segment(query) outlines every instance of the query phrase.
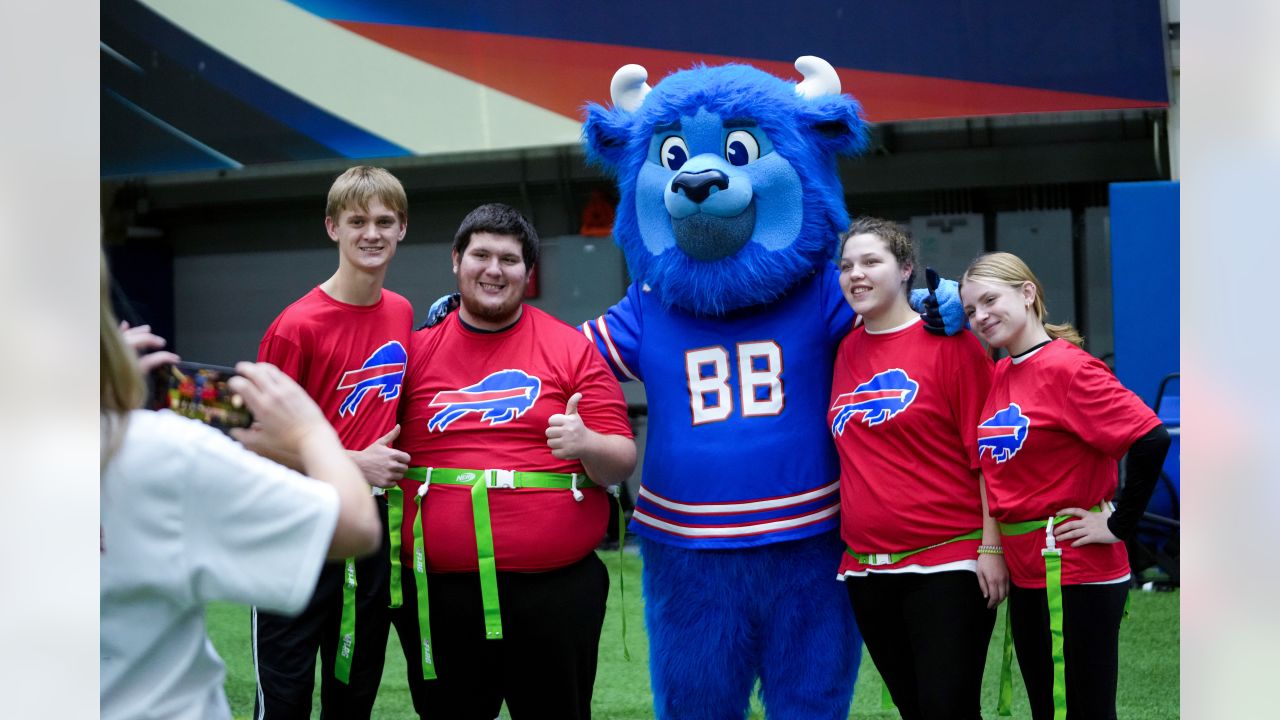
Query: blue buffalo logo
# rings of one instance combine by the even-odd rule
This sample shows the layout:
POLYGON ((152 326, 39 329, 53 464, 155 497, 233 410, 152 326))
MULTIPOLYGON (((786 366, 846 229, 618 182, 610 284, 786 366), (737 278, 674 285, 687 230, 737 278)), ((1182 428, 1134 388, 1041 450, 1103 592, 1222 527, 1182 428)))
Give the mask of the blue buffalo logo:
POLYGON ((521 416, 533 406, 539 395, 542 381, 519 370, 507 369, 491 374, 476 384, 461 389, 437 392, 429 406, 442 408, 427 422, 430 431, 443 431, 451 424, 472 412, 481 413, 480 420, 495 425, 511 422, 521 416))
POLYGON ((389 341, 374 352, 358 369, 345 372, 338 384, 338 390, 351 390, 339 407, 339 416, 354 415, 363 399, 371 390, 378 389, 383 400, 388 401, 398 397, 403 380, 407 357, 404 347, 398 341, 389 341))
POLYGON ((998 463, 1003 463, 1012 458, 1022 447, 1027 436, 1030 423, 1029 418, 1023 415, 1018 404, 1012 403, 1005 408, 997 412, 990 418, 980 423, 978 427, 978 438, 979 458, 989 451, 992 460, 998 463))
POLYGON ((830 410, 838 410, 832 422, 831 428, 834 435, 842 435, 846 425, 851 418, 861 415, 860 420, 869 427, 873 427, 890 419, 907 408, 915 399, 919 385, 902 370, 895 368, 878 373, 866 382, 859 385, 851 392, 838 395, 830 410))

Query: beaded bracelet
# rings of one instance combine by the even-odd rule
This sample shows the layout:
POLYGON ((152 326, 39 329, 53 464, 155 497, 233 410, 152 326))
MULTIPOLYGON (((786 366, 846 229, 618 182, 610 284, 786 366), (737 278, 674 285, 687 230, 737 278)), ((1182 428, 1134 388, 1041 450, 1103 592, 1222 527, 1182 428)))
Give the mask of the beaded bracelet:
POLYGON ((1002 546, 996 545, 979 545, 977 550, 978 554, 1001 555, 1003 554, 1003 550, 1002 546))

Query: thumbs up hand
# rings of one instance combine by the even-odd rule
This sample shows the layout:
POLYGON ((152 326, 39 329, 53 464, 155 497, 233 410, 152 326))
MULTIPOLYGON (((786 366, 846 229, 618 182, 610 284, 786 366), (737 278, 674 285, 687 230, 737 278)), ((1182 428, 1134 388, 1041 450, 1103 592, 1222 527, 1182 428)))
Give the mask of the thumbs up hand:
POLYGON ((565 460, 581 459, 582 452, 586 449, 591 431, 586 428, 578 414, 578 406, 582 397, 582 393, 576 393, 567 401, 564 413, 552 415, 549 419, 546 431, 547 444, 555 458, 565 460))
POLYGON ((926 268, 927 291, 918 289, 911 292, 910 304, 923 318, 926 330, 936 335, 954 335, 966 327, 967 322, 958 293, 958 285, 955 281, 941 278, 933 268, 926 268))
POLYGON ((929 329, 936 334, 945 334, 945 328, 939 310, 939 305, 936 293, 940 282, 940 276, 932 267, 926 267, 926 283, 928 292, 923 302, 923 310, 922 314, 929 329))
POLYGON ((363 450, 349 453, 361 471, 367 483, 376 487, 387 488, 394 487, 407 470, 410 457, 407 453, 390 447, 400 434, 401 426, 398 424, 385 435, 363 450))

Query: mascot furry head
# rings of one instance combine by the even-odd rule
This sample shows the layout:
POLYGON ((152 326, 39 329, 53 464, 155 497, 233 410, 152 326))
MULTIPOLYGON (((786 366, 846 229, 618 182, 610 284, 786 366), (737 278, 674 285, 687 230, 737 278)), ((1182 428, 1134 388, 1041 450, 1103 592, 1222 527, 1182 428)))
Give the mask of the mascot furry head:
POLYGON ((649 286, 665 306, 697 315, 715 316, 774 301, 834 256, 838 236, 849 224, 835 162, 837 156, 863 150, 867 136, 856 100, 840 93, 840 81, 829 63, 808 55, 795 62, 805 80, 793 84, 747 65, 701 66, 674 73, 650 89, 644 68, 632 64, 618 70, 612 83, 613 109, 589 103, 584 131, 589 157, 616 177, 621 195, 613 232, 625 254, 633 280, 649 286))

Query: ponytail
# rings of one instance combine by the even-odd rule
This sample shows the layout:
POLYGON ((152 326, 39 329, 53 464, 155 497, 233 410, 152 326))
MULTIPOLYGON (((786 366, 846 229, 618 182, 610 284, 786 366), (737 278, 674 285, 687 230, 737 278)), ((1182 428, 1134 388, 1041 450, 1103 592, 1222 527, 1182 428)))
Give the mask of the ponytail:
POLYGON ((1056 324, 1044 323, 1043 326, 1047 334, 1054 339, 1063 339, 1082 349, 1083 349, 1083 336, 1069 323, 1056 324))
POLYGON ((961 277, 960 285, 971 279, 1017 288, 1030 281, 1035 287, 1036 293, 1032 305, 1032 310, 1051 339, 1063 339, 1083 349, 1083 337, 1070 323, 1052 324, 1045 322, 1047 311, 1042 284, 1022 259, 1015 255, 1005 252, 992 252, 981 255, 973 260, 961 277))

